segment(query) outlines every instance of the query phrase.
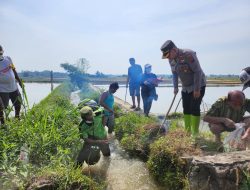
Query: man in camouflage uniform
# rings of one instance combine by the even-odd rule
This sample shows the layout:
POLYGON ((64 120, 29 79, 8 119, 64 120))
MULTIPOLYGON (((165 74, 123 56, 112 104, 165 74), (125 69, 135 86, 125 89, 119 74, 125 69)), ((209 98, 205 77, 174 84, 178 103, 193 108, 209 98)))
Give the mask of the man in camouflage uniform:
POLYGON ((175 45, 171 40, 168 40, 162 45, 161 50, 163 54, 162 59, 169 59, 170 64, 173 76, 174 94, 178 94, 178 79, 179 77, 182 84, 182 95, 184 115, 185 128, 188 132, 192 132, 192 135, 196 136, 199 132, 200 114, 200 105, 203 97, 205 93, 206 81, 205 75, 200 65, 197 57, 195 52, 191 50, 187 49, 178 49, 175 45))
POLYGON ((223 97, 217 100, 212 106, 205 116, 203 120, 209 123, 209 126, 212 133, 215 134, 215 138, 216 142, 221 143, 221 133, 225 131, 229 131, 230 132, 235 130, 235 123, 244 122, 246 125, 246 132, 243 134, 242 139, 248 139, 250 136, 250 117, 244 117, 245 113, 248 112, 250 113, 250 99, 245 98, 245 96, 243 92, 238 90, 234 90, 229 92, 227 97, 223 97))

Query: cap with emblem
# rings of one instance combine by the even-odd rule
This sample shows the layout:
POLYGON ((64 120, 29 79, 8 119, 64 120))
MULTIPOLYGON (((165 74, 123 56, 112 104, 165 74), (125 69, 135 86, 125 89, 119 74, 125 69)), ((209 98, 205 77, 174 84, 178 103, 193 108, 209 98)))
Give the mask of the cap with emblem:
POLYGON ((163 54, 162 57, 162 59, 168 58, 169 56, 169 52, 172 48, 176 47, 174 43, 170 40, 168 40, 161 46, 161 50, 163 54))
POLYGON ((96 116, 95 115, 93 112, 92 108, 88 106, 86 106, 82 107, 82 109, 80 111, 81 117, 84 118, 84 116, 89 115, 87 114, 92 114, 92 116, 96 116))
POLYGON ((250 87, 250 67, 248 67, 243 70, 242 71, 239 76, 240 79, 243 84, 243 88, 242 91, 243 91, 248 87, 250 87))

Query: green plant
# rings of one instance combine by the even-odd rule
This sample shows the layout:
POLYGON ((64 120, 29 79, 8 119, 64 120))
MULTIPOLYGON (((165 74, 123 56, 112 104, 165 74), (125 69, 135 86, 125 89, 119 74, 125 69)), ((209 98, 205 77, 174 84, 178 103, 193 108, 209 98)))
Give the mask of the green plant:
MULTIPOLYGON (((27 112, 27 115, 20 120, 12 119, 6 123, 8 127, 0 129, 0 172, 1 170, 0 182, 4 185, 2 189, 8 189, 17 188, 22 189, 28 178, 36 176, 39 168, 44 171, 50 167, 53 161, 53 168, 57 168, 59 172, 61 166, 73 165, 76 156, 81 147, 79 136, 78 125, 80 120, 79 115, 79 111, 73 107, 69 100, 69 97, 72 87, 68 82, 59 86, 47 97, 37 105, 27 112), (27 154, 27 159, 23 160, 21 155, 24 144, 26 148, 24 150, 27 154)), ((59 180, 65 176, 71 177, 70 183, 66 178, 67 183, 74 184, 78 187, 84 188, 87 183, 92 184, 91 180, 78 181, 78 178, 73 176, 75 172, 80 175, 73 167, 61 169, 70 173, 71 174, 55 175, 49 175, 63 183, 59 180)), ((96 189, 89 185, 90 189, 96 189)), ((43 178, 42 173, 39 177, 43 178)), ((65 189, 63 187, 59 186, 61 189, 65 189)), ((46 176, 43 177, 47 180, 46 176)))
POLYGON ((177 128, 170 131, 167 135, 162 137, 154 142, 150 147, 150 152, 149 159, 147 163, 149 170, 158 182, 171 189, 184 189, 187 183, 186 177, 187 171, 185 171, 185 161, 181 157, 183 156, 199 154, 201 152, 193 146, 193 139, 181 128, 177 128))
POLYGON ((157 134, 158 128, 149 129, 149 130, 145 129, 145 126, 151 126, 155 127, 156 119, 154 118, 150 118, 139 115, 131 112, 132 113, 124 114, 122 113, 120 117, 116 119, 115 131, 116 137, 120 140, 121 144, 122 147, 132 155, 136 155, 143 159, 143 160, 147 160, 149 152, 149 145, 153 139, 153 138, 157 136, 157 134))
POLYGON ((248 170, 244 171, 243 170, 243 174, 244 178, 243 183, 240 188, 240 190, 249 190, 250 188, 250 171, 246 171, 248 170))
POLYGON ((116 133, 118 138, 120 139, 126 134, 130 135, 131 134, 139 133, 143 131, 143 126, 147 124, 154 123, 156 123, 156 119, 152 118, 145 117, 141 115, 136 114, 136 113, 131 112, 129 113, 124 115, 116 119, 116 123, 115 132, 116 133))
POLYGON ((51 162, 53 163, 39 170, 35 176, 30 177, 27 181, 25 185, 25 188, 35 189, 40 185, 47 185, 48 188, 51 189, 63 190, 68 189, 77 190, 75 189, 90 190, 99 190, 104 189, 105 185, 101 183, 99 184, 88 177, 82 174, 82 172, 80 168, 76 168, 74 164, 75 163, 70 163, 67 165, 63 165, 57 162, 51 162))

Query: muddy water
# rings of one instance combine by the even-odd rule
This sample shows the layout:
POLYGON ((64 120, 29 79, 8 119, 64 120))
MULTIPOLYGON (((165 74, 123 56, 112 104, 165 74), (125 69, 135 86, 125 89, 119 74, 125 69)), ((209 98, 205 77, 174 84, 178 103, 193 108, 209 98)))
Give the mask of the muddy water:
MULTIPOLYGON (((86 164, 83 165, 83 172, 88 175, 99 180, 105 181, 107 185, 107 190, 163 190, 163 188, 156 184, 150 175, 145 163, 138 159, 132 158, 119 146, 119 142, 112 136, 109 141, 111 152, 111 157, 103 157, 102 155, 100 161, 96 165, 90 166, 86 164)), ((77 91, 71 94, 71 100, 76 106, 80 100, 79 96, 77 91)))
POLYGON ((102 156, 100 160, 97 164, 93 166, 89 166, 85 165, 83 170, 85 174, 89 175, 95 178, 105 180, 107 184, 107 190, 118 190, 116 189, 123 190, 161 190, 164 188, 159 187, 150 176, 147 168, 145 163, 138 159, 130 158, 126 152, 120 147, 117 140, 110 140, 111 157, 107 158, 102 156))

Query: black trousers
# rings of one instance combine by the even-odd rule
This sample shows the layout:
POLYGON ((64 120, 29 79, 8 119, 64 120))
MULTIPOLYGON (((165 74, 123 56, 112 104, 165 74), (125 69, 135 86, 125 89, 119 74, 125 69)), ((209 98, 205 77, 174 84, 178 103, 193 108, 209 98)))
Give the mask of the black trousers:
POLYGON ((100 151, 102 152, 103 156, 110 156, 110 151, 109 144, 100 144, 102 145, 89 144, 85 143, 82 148, 77 158, 77 164, 80 165, 85 161, 87 164, 92 165, 96 164, 99 160, 101 155, 100 156, 100 151))
POLYGON ((183 112, 184 114, 188 114, 196 116, 200 116, 200 107, 202 99, 205 93, 205 90, 206 86, 203 86, 200 91, 200 97, 196 99, 193 96, 193 92, 187 93, 189 92, 183 92, 182 90, 182 96, 183 108, 183 112))
POLYGON ((9 103, 9 98, 14 106, 15 110, 15 117, 19 117, 20 112, 22 103, 22 98, 20 93, 18 89, 16 91, 10 92, 9 93, 5 92, 0 92, 0 96, 5 109, 8 107, 9 103))

